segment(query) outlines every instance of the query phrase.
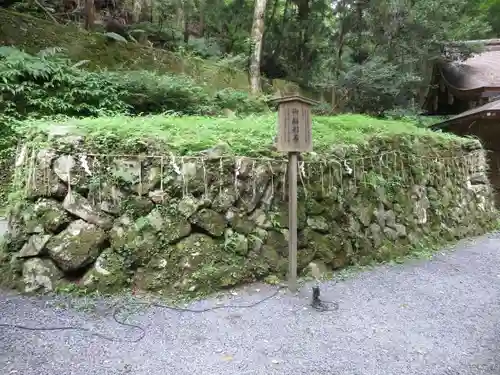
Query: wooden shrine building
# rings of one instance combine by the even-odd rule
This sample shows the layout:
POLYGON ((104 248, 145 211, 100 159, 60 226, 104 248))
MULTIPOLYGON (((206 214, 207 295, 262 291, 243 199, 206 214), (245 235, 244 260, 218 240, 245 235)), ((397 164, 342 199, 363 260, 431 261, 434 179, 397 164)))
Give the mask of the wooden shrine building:
POLYGON ((434 65, 431 83, 423 108, 430 115, 455 115, 445 121, 432 126, 432 129, 453 133, 460 136, 476 136, 488 151, 489 175, 490 181, 495 191, 496 206, 500 208, 500 39, 484 41, 485 48, 483 52, 476 54, 464 61, 449 63, 438 63, 434 65))
POLYGON ((463 43, 475 43, 484 45, 484 51, 462 61, 449 61, 442 59, 435 61, 432 68, 432 74, 423 106, 424 111, 429 115, 454 115, 469 110, 487 103, 496 97, 500 96, 500 39, 471 41, 463 43))

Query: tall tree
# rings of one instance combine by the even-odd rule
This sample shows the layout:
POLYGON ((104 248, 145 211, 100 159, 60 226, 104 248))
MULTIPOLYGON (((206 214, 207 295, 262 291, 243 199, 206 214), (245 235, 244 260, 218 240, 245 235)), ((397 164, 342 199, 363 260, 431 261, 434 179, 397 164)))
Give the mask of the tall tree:
POLYGON ((260 92, 261 88, 260 81, 260 66, 262 50, 262 46, 264 31, 264 18, 267 2, 267 0, 255 0, 253 21, 251 33, 251 44, 252 48, 249 71, 251 92, 255 94, 260 92))
POLYGON ((91 30, 94 24, 95 20, 95 9, 94 0, 85 0, 85 29, 87 30, 91 30))

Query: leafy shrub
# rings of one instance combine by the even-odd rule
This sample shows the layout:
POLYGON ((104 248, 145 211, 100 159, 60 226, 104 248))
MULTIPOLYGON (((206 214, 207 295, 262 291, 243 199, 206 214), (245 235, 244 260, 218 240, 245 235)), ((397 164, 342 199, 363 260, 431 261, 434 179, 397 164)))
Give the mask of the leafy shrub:
POLYGON ((226 55, 222 58, 218 59, 214 62, 215 67, 226 77, 235 77, 243 71, 248 71, 249 61, 249 57, 245 54, 239 54, 237 55, 226 55))
POLYGON ((385 112, 383 117, 392 120, 402 120, 411 122, 420 127, 429 127, 435 124, 446 120, 447 116, 429 116, 421 115, 418 109, 398 108, 393 109, 385 112))
POLYGON ((181 46, 183 39, 183 35, 182 31, 177 29, 169 24, 162 25, 160 24, 153 24, 149 22, 140 22, 128 26, 128 33, 136 38, 140 32, 145 39, 149 40, 154 46, 171 51, 175 51, 180 44, 181 46))
POLYGON ((131 109, 131 114, 152 114, 173 111, 185 114, 200 114, 206 112, 210 112, 210 98, 205 89, 197 84, 190 77, 179 75, 173 75, 159 74, 148 71, 135 71, 133 72, 113 72, 106 75, 108 79, 114 83, 122 93, 121 98, 131 109))
POLYGON ((188 47, 192 52, 205 59, 217 57, 218 58, 222 56, 222 52, 220 47, 215 39, 207 38, 190 38, 188 43, 188 47))
POLYGON ((405 104, 409 102, 411 98, 407 97, 411 91, 409 88, 414 87, 420 78, 410 73, 403 74, 396 65, 389 63, 378 57, 374 57, 361 64, 356 64, 350 67, 346 72, 342 72, 339 82, 339 85, 347 90, 348 94, 345 110, 356 113, 380 114, 389 109, 394 108, 403 103, 405 104))
POLYGON ((269 109, 264 96, 257 97, 253 97, 246 92, 238 91, 227 87, 226 89, 220 90, 215 94, 215 105, 220 109, 228 108, 240 114, 246 114, 263 112, 269 109))
POLYGON ((330 103, 320 103, 316 105, 315 105, 311 108, 311 112, 316 115, 322 116, 333 115, 334 111, 330 103))
POLYGON ((4 99, 0 103, 0 111, 18 118, 29 116, 47 116, 59 114, 65 114, 71 116, 93 116, 127 111, 127 106, 119 97, 124 94, 118 91, 118 87, 106 77, 96 72, 89 72, 80 68, 85 62, 74 63, 60 54, 61 50, 55 48, 43 50, 34 56, 21 51, 15 47, 0 47, 0 96, 4 99))
POLYGON ((188 115, 214 115, 227 108, 243 114, 268 110, 264 98, 251 97, 245 92, 227 89, 212 94, 208 87, 202 86, 189 77, 181 75, 160 74, 148 71, 106 72, 93 72, 83 69, 85 61, 74 64, 62 54, 62 50, 57 48, 44 50, 35 55, 31 55, 11 47, 0 47, 0 96, 4 99, 0 103, 0 112, 18 118, 62 115, 80 117, 107 115, 119 113, 134 115, 172 112, 188 115))
POLYGON ((14 168, 15 155, 15 151, 18 141, 18 134, 16 131, 16 120, 8 115, 0 113, 0 189, 0 209, 5 206, 11 185, 11 179, 14 168))

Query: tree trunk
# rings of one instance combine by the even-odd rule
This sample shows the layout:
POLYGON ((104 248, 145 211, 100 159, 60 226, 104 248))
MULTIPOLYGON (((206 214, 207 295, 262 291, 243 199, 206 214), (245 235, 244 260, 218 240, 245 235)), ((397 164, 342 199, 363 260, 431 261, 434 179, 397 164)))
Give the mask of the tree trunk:
POLYGON ((176 24, 178 30, 184 30, 185 26, 185 0, 180 0, 178 4, 177 5, 176 24))
POLYGON ((308 44, 310 38, 309 25, 310 5, 309 0, 301 0, 296 2, 298 9, 298 19, 301 31, 300 34, 300 42, 298 46, 298 53, 299 61, 303 63, 304 65, 297 64, 300 70, 304 70, 310 63, 309 58, 310 52, 308 44))
POLYGON ((152 23, 153 21, 153 1, 151 0, 143 0, 142 4, 141 13, 139 18, 139 22, 148 22, 152 23))
POLYGON ((85 29, 90 31, 93 27, 95 21, 94 0, 85 0, 85 29))
POLYGON ((289 8, 291 4, 290 5, 291 0, 286 0, 283 11, 282 21, 281 23, 281 27, 279 31, 279 37, 276 45, 272 53, 272 57, 273 61, 275 59, 277 54, 280 53, 281 49, 281 44, 284 39, 283 34, 284 36, 286 26, 288 21, 287 17, 289 8))
POLYGON ((264 17, 267 0, 255 0, 254 15, 253 23, 251 33, 251 37, 252 51, 250 59, 250 67, 249 71, 251 92, 255 94, 259 93, 261 89, 260 84, 260 68, 262 45, 264 30, 264 17))
POLYGON ((334 85, 332 88, 332 93, 331 102, 332 108, 335 113, 338 113, 342 111, 342 105, 341 101, 339 81, 340 75, 343 69, 342 62, 344 50, 346 43, 346 39, 349 31, 348 27, 348 19, 346 16, 347 9, 345 0, 338 3, 337 12, 336 14, 339 18, 339 27, 338 34, 336 42, 337 48, 335 59, 334 76, 334 85))
POLYGON ((188 45, 189 41, 189 35, 190 37, 189 30, 189 26, 188 17, 185 17, 184 20, 183 40, 185 45, 188 45))
POLYGON ((205 0, 194 0, 193 9, 197 10, 196 11, 198 16, 198 25, 199 33, 198 37, 202 37, 201 38, 205 36, 205 14, 204 16, 205 10, 205 0))
POLYGON ((140 19, 142 12, 142 0, 133 0, 132 11, 132 21, 133 23, 137 23, 141 20, 140 19))

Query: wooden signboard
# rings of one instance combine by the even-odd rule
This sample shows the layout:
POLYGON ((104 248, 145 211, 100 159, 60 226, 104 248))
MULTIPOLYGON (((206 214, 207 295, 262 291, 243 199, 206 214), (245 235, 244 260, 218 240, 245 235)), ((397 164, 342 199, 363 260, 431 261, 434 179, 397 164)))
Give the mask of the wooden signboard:
POLYGON ((297 96, 288 96, 273 101, 278 103, 278 127, 277 142, 276 146, 278 151, 283 152, 310 152, 313 150, 312 145, 312 121, 310 113, 310 106, 317 103, 308 99, 297 96))
POLYGON ((277 149, 279 151, 288 153, 288 174, 289 196, 289 250, 288 261, 289 265, 288 276, 288 288, 294 293, 297 289, 297 244, 298 240, 297 225, 297 186, 298 164, 298 156, 300 152, 312 152, 312 122, 310 112, 310 106, 317 102, 297 96, 290 96, 274 100, 278 105, 278 124, 277 149))

